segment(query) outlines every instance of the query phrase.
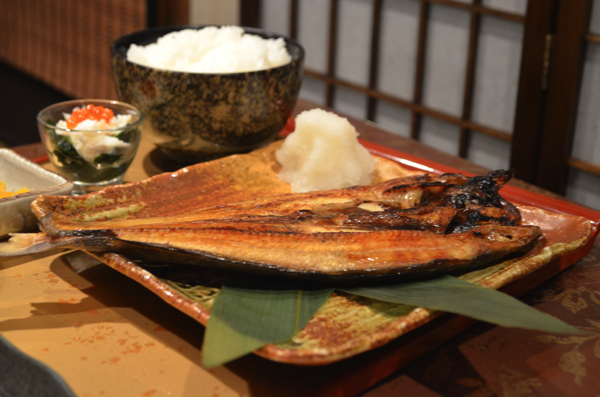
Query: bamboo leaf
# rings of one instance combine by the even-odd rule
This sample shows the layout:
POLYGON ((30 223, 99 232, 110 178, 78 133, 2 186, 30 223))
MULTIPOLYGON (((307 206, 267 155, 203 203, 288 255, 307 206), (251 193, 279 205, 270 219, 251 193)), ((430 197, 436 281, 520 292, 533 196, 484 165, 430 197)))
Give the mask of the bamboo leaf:
MULTIPOLYGON (((283 342, 290 339, 301 330, 332 293, 333 289, 300 289, 284 285, 274 290, 271 282, 236 280, 226 283, 215 299, 204 339, 203 356, 204 365, 208 367, 218 366, 249 353, 269 343, 283 342)), ((344 288, 341 291, 377 300, 438 310, 464 315, 479 320, 507 327, 523 328, 555 333, 578 334, 586 333, 501 292, 449 276, 445 276, 436 279, 391 285, 344 288)))
POLYGON ((249 353, 269 343, 283 342, 290 339, 303 328, 332 293, 334 289, 295 289, 290 286, 281 286, 276 289, 269 289, 265 286, 250 286, 258 283, 229 279, 215 298, 208 322, 203 345, 203 364, 208 368, 218 366, 249 353))
POLYGON ((378 300, 421 307, 464 315, 479 320, 507 327, 515 327, 555 333, 580 334, 584 332, 530 306, 502 292, 475 284, 450 276, 445 276, 436 279, 392 285, 371 287, 357 287, 342 289, 346 292, 378 300))

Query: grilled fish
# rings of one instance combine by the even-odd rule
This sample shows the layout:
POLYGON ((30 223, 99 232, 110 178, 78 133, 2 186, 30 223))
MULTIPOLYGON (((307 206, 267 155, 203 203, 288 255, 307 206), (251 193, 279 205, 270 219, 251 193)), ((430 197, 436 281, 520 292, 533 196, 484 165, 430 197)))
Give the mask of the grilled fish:
POLYGON ((521 225, 519 210, 499 195, 498 191, 512 176, 509 171, 495 171, 485 176, 469 177, 459 174, 446 174, 439 176, 428 174, 390 180, 373 186, 360 186, 343 189, 266 197, 195 210, 172 216, 129 219, 89 220, 65 217, 57 213, 46 214, 40 220, 41 234, 16 234, 6 244, 0 244, 0 255, 15 255, 37 252, 57 247, 78 248, 89 251, 121 253, 132 259, 222 267, 226 270, 256 271, 266 274, 282 274, 334 280, 387 275, 415 278, 466 269, 482 265, 516 252, 523 252, 531 248, 542 235, 539 227, 521 225))

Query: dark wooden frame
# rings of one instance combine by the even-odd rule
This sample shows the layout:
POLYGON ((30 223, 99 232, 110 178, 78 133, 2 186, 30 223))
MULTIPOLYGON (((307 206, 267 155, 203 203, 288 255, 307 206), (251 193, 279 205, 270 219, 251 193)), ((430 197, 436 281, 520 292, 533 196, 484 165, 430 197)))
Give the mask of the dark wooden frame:
POLYGON ((551 63, 548 78, 548 89, 545 114, 543 120, 543 128, 540 143, 540 159, 544 159, 543 166, 538 167, 534 183, 549 190, 562 194, 566 192, 569 171, 570 167, 595 174, 600 176, 600 166, 574 159, 571 156, 583 70, 586 44, 598 40, 589 33, 589 24, 592 4, 592 0, 559 0, 556 23, 555 43, 551 51, 551 63))
MULTIPOLYGON (((337 40, 335 26, 338 0, 330 0, 331 6, 331 22, 329 31, 328 62, 327 72, 323 74, 309 69, 305 70, 307 76, 324 81, 327 89, 325 104, 333 108, 334 102, 333 94, 335 87, 342 87, 362 93, 368 97, 373 108, 373 100, 380 100, 409 109, 413 115, 412 119, 411 136, 415 139, 419 139, 420 116, 427 115, 459 126, 464 135, 469 131, 475 131, 507 142, 511 140, 511 133, 477 123, 467 118, 454 116, 438 110, 426 107, 422 104, 423 72, 425 60, 425 53, 428 12, 430 3, 434 3, 471 11, 473 15, 472 20, 470 37, 476 37, 479 15, 489 15, 517 22, 524 22, 524 17, 517 14, 496 10, 476 4, 467 4, 451 0, 421 0, 421 12, 419 28, 417 61, 415 79, 415 90, 411 99, 403 98, 383 93, 376 90, 374 86, 378 52, 376 46, 372 46, 370 55, 369 86, 363 86, 337 78, 334 71, 335 59, 335 44, 337 40)), ((470 83, 465 89, 468 94, 464 105, 470 106, 470 100, 473 77, 473 69, 469 67, 466 81, 470 83)), ((381 11, 380 2, 376 0, 374 4, 374 21, 379 21, 381 11)), ((371 41, 377 41, 379 36, 378 24, 374 24, 371 41)), ((375 116, 373 109, 366 119, 374 120, 375 116)), ((470 115, 470 109, 463 108, 463 115, 470 115)), ((472 49, 468 56, 474 60, 474 49, 472 49)), ((297 15, 292 15, 291 19, 298 19, 297 15)), ((472 64, 471 60, 468 60, 468 64, 472 64)))
POLYGON ((186 25, 189 24, 189 0, 148 0, 149 8, 155 3, 156 11, 155 13, 156 17, 156 26, 186 25))
POLYGON ((554 21, 556 16, 557 2, 553 0, 529 0, 526 14, 523 47, 522 52, 519 83, 511 149, 511 166, 515 171, 516 177, 531 182, 535 182, 540 161, 540 140, 541 140, 547 88, 547 76, 549 64, 549 57, 554 35, 554 21))

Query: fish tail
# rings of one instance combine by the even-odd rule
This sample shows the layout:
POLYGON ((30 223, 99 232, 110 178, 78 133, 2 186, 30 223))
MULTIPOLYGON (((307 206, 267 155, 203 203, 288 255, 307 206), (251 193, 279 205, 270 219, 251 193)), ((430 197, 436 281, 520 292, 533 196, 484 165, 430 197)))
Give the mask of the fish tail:
POLYGON ((9 235, 12 237, 5 243, 0 243, 0 257, 7 256, 14 256, 31 254, 48 251, 57 248, 71 248, 80 247, 83 242, 81 237, 74 236, 58 237, 54 237, 50 236, 45 233, 17 233, 9 235))

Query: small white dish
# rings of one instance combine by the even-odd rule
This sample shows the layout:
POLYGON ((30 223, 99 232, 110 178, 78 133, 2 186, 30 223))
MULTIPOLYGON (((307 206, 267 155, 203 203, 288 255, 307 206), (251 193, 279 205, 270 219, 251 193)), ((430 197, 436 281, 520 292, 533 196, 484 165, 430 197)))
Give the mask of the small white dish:
POLYGON ((30 209, 30 203, 40 195, 69 195, 74 185, 63 177, 28 160, 9 149, 0 149, 0 180, 6 183, 6 191, 14 191, 26 187, 30 191, 20 194, 0 199, 0 238, 6 237, 10 233, 27 231, 33 229, 37 224, 37 220, 30 209))

